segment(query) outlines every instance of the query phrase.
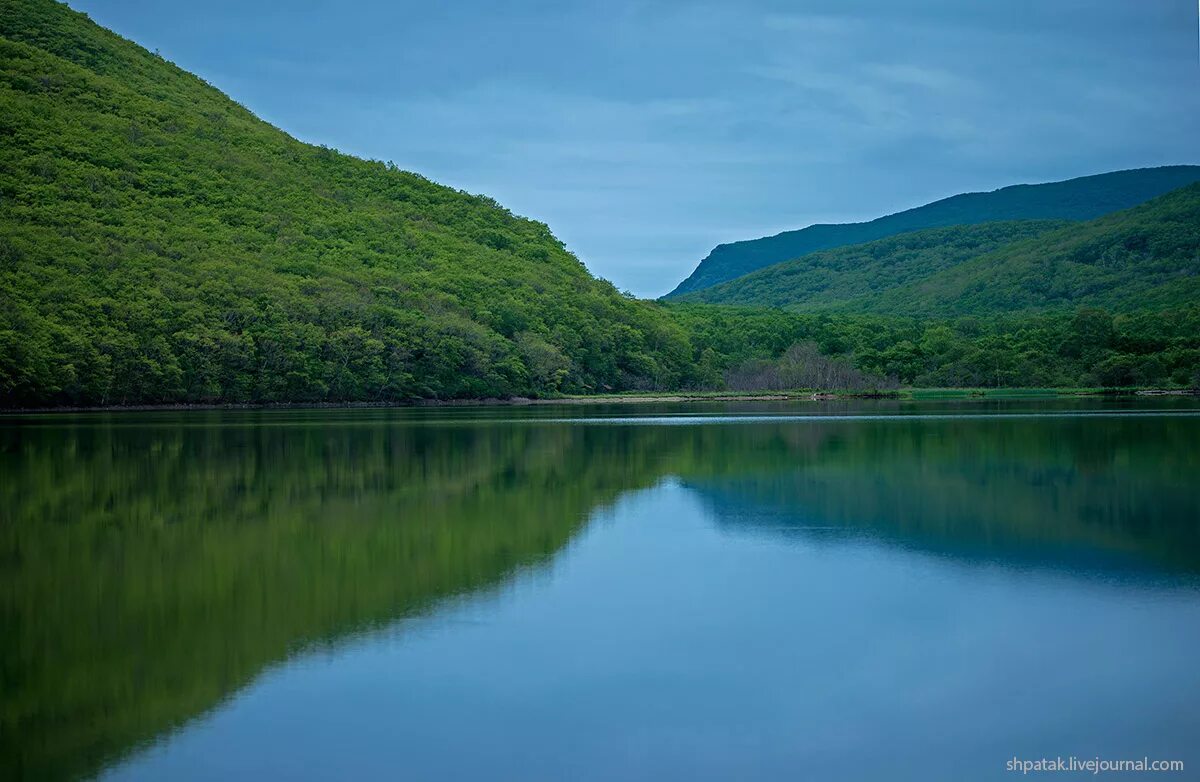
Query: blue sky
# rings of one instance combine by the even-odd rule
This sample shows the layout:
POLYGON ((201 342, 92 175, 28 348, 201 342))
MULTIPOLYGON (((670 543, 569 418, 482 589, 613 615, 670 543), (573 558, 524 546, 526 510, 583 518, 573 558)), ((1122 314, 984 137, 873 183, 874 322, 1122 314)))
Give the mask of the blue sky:
POLYGON ((717 243, 761 236, 810 224, 867 219, 960 192, 1151 165, 1200 161, 1200 65, 1196 0, 1091 0, 738 2, 445 2, 218 0, 190 3, 155 0, 70 0, 71 6, 208 80, 269 121, 302 139, 365 157, 388 160, 448 185, 493 196, 514 211, 546 222, 594 272, 641 296, 667 293, 717 243))

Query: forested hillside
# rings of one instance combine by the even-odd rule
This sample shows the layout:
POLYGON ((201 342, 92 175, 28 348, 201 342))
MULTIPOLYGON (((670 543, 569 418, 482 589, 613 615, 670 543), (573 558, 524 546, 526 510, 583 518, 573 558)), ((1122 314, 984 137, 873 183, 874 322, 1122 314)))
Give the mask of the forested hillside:
POLYGON ((685 382, 692 357, 684 333, 654 304, 632 300, 590 274, 543 224, 516 217, 489 198, 457 192, 382 162, 361 160, 297 141, 257 118, 211 86, 51 0, 0 0, 0 405, 208 401, 365 400, 504 395, 675 386, 685 382))
POLYGON ((876 241, 812 253, 793 260, 773 265, 727 282, 678 296, 678 301, 782 307, 801 309, 869 309, 873 300, 881 291, 926 278, 935 273, 1018 240, 1038 235, 1070 224, 1063 221, 1040 221, 1028 220, 928 229, 904 233, 876 241))
POLYGON ((1122 311, 1172 308, 1200 302, 1200 183, 1195 183, 1131 209, 1013 243, 917 281, 883 293, 865 309, 874 312, 929 316, 1015 312, 1086 306, 1122 311))
POLYGON ((701 261, 693 273, 667 296, 673 297, 719 284, 775 264, 821 250, 868 242, 905 232, 926 228, 1028 219, 1086 220, 1131 207, 1200 179, 1200 166, 1170 166, 1107 173, 1045 184, 1009 186, 992 192, 962 194, 863 223, 813 226, 768 237, 720 245, 701 261))
POLYGON ((1117 312, 1182 306, 1200 299, 1200 184, 1193 184, 1121 212, 1080 223, 1037 221, 968 225, 915 231, 872 242, 805 255, 684 296, 680 300, 926 317, 956 315, 986 315, 1068 307, 1105 307, 1117 312))
POLYGON ((670 305, 671 312, 688 330, 696 344, 704 346, 696 370, 711 383, 729 382, 749 374, 787 376, 790 346, 813 344, 825 357, 844 358, 870 377, 917 387, 1122 387, 1143 386, 1200 388, 1200 303, 1170 309, 1117 312, 1093 308, 994 317, 916 318, 856 313, 795 312, 779 309, 679 303, 670 305), (764 364, 774 364, 775 373, 763 372, 764 364))
MULTIPOLYGON (((1195 306, 1197 186, 1130 211, 1082 225, 1021 221, 914 232, 810 257, 734 300, 761 304, 818 303, 837 315, 636 301, 595 277, 540 223, 517 217, 491 199, 456 191, 379 161, 366 161, 302 143, 257 118, 211 86, 51 0, 0 1, 0 407, 185 403, 374 402, 645 390, 716 389, 812 382, 877 387, 905 383, 949 385, 1194 385, 1200 382, 1200 319, 1195 306), (1047 310, 1045 317, 949 317, 1014 309, 1047 310)), ((1058 207, 1070 217, 1137 196, 1198 169, 1178 167, 1098 176, 1086 187, 1017 190, 1013 210, 1058 207)), ((964 211, 940 206, 947 219, 962 220, 964 211)))
POLYGON ((913 231, 873 242, 806 255, 713 287, 682 296, 680 300, 924 317, 995 314, 1085 306, 1102 307, 1115 311, 1176 307, 1200 301, 1200 182, 1159 197, 1137 207, 1085 222, 1023 221, 913 231))

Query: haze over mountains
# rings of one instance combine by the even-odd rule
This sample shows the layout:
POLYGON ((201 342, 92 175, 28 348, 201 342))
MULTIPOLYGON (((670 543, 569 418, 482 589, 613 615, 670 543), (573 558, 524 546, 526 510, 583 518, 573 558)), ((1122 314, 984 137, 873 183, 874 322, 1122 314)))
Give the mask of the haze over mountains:
POLYGON ((758 239, 719 245, 666 298, 676 297, 719 284, 784 261, 795 259, 812 252, 863 243, 924 228, 1030 219, 1087 220, 1136 205, 1167 192, 1200 180, 1200 166, 1168 166, 1106 173, 1046 184, 1009 186, 992 192, 962 194, 863 223, 813 226, 758 239))

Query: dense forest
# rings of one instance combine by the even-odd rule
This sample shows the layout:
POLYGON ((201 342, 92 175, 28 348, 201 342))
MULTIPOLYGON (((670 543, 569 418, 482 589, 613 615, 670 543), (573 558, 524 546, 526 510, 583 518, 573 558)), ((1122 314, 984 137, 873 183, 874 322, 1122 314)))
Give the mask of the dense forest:
POLYGON ((923 281, 883 293, 869 308, 874 311, 918 315, 946 315, 1006 313, 1085 306, 1107 308, 1115 311, 1164 310, 1200 302, 1200 182, 1157 198, 1141 206, 1011 244, 935 274, 923 281))
POLYGON ((300 143, 257 118, 212 87, 52 0, 0 2, 0 339, 0 399, 5 404, 109 404, 180 401, 399 400, 417 397, 480 397, 678 385, 686 382, 690 355, 686 337, 659 307, 621 295, 611 284, 593 278, 543 224, 514 216, 489 198, 457 192, 391 166, 300 143))
POLYGON ((990 192, 961 194, 864 223, 817 225, 768 237, 720 245, 704 258, 690 276, 668 294, 668 298, 700 290, 809 253, 877 240, 901 233, 930 228, 1035 219, 1087 220, 1140 204, 1159 195, 1200 180, 1200 166, 1171 166, 1114 172, 1037 185, 1014 185, 990 192))
MULTIPOLYGON (((1200 386, 1200 184, 1191 184, 1136 207, 1086 222, 1017 221, 914 231, 870 243, 811 254, 681 298, 687 301, 786 307, 790 317, 778 314, 785 340, 816 340, 824 353, 852 355, 858 369, 876 376, 918 386, 1200 386)), ((704 331, 712 310, 701 306, 690 331, 704 331)), ((753 309, 738 309, 726 317, 737 322, 759 317, 753 309)))
POLYGON ((913 232, 816 254, 784 266, 715 290, 755 284, 749 295, 710 298, 757 308, 636 300, 590 273, 542 223, 515 216, 491 199, 446 188, 385 162, 363 160, 294 140, 199 79, 52 0, 0 1, 0 407, 198 403, 369 402, 778 386, 792 382, 875 389, 903 384, 967 386, 1193 386, 1200 377, 1200 331, 1196 306, 1197 186, 1091 222, 1066 223, 1152 195, 1200 172, 1196 167, 1150 169, 961 197, 926 207, 936 219, 1054 216, 913 232), (764 306, 810 304, 803 313, 764 306))
POLYGON ((776 309, 677 304, 670 309, 701 347, 696 376, 713 387, 769 360, 786 363, 785 351, 798 343, 814 342, 825 356, 844 358, 875 379, 875 387, 890 387, 897 382, 920 387, 1173 387, 1200 387, 1200 303, 1165 311, 1148 310, 1118 314, 1099 308, 1070 309, 1032 315, 916 319, 892 316, 832 313, 799 313, 776 309))

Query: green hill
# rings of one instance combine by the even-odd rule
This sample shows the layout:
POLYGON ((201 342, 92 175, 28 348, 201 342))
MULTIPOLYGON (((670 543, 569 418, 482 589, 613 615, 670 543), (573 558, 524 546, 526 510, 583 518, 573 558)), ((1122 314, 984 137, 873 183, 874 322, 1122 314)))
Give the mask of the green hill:
POLYGON ((793 260, 773 265, 730 281, 679 296, 679 301, 817 309, 869 309, 869 302, 882 291, 917 280, 1018 240, 1041 234, 1070 224, 1063 221, 1038 221, 1028 220, 928 229, 905 233, 871 242, 812 253, 793 260))
POLYGON ((988 222, 1033 219, 1087 220, 1139 204, 1200 179, 1200 166, 1173 166, 1113 172, 1046 184, 1009 186, 992 192, 962 194, 863 223, 813 226, 764 238, 718 245, 668 297, 675 297, 725 282, 777 263, 822 250, 868 242, 913 230, 988 222))
POLYGON ((884 292, 866 308, 873 312, 933 316, 1073 308, 1080 306, 1099 307, 1115 311, 1176 308, 1200 302, 1200 183, 1193 184, 1134 208, 1016 242, 928 277, 884 292))
POLYGON ((765 268, 741 278, 683 296, 681 300, 725 304, 752 304, 793 308, 925 317, 980 315, 1089 306, 1121 311, 1184 306, 1200 299, 1200 186, 1197 182, 1134 208, 1081 223, 1028 221, 961 226, 912 232, 873 242, 816 253, 765 268))
POLYGON ((623 296, 610 284, 592 277, 543 224, 515 216, 489 198, 459 192, 382 162, 361 160, 300 142, 269 125, 203 81, 51 0, 0 0, 0 405, 283 400, 388 400, 418 397, 475 397, 679 385, 691 359, 685 336, 659 307, 623 296))

